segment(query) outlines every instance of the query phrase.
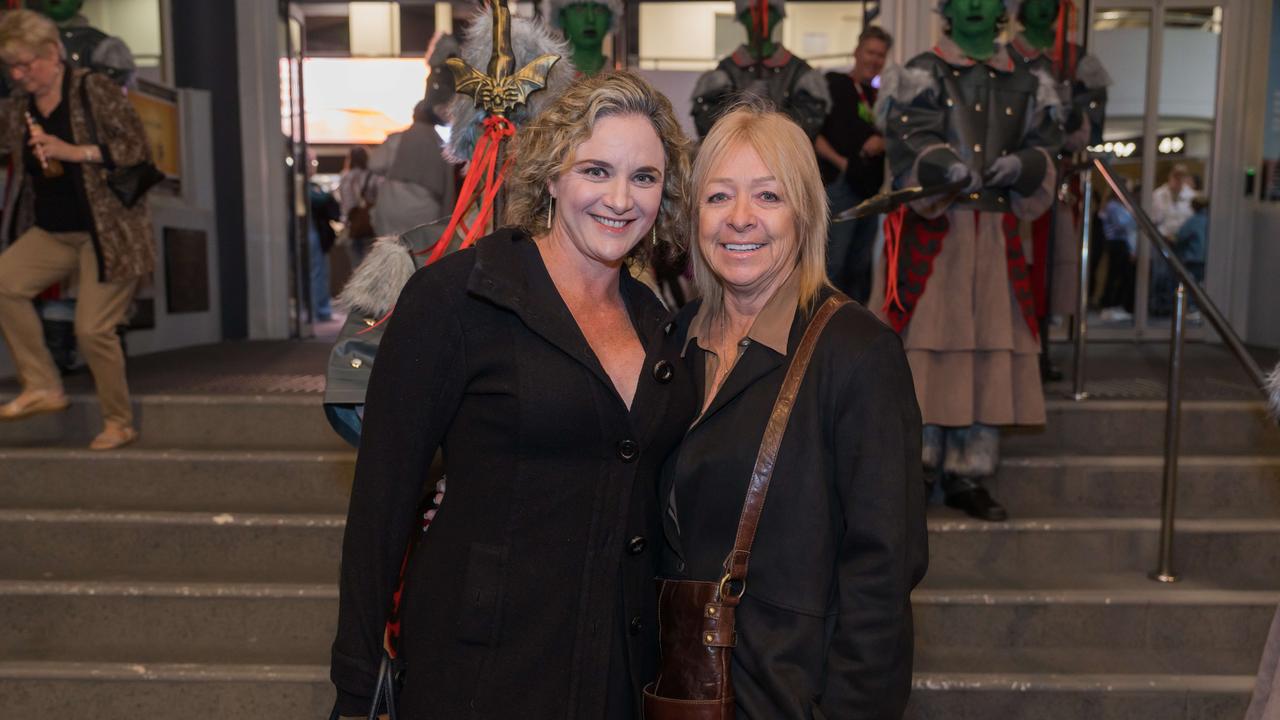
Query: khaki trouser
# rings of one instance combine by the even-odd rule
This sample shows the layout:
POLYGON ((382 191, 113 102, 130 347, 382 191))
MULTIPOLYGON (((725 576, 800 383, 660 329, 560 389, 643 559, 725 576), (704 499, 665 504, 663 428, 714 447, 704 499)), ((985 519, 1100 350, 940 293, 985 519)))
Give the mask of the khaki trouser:
POLYGON ((23 390, 62 391, 60 375, 44 342, 43 327, 30 300, 53 284, 77 273, 79 278, 74 324, 77 343, 93 375, 104 420, 129 425, 133 419, 126 378, 124 356, 115 328, 123 319, 137 285, 136 279, 119 282, 99 282, 96 255, 88 233, 52 233, 33 227, 18 238, 10 248, 0 254, 0 328, 12 354, 23 390))

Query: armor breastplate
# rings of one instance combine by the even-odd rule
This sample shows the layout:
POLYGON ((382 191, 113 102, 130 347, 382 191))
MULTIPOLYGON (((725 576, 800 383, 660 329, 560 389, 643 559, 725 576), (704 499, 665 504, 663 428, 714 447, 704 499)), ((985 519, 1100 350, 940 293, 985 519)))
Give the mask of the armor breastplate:
MULTIPOLYGON (((890 162, 895 176, 901 177, 911 168, 918 155, 939 139, 943 140, 959 160, 981 177, 998 157, 1026 149, 1026 136, 1035 121, 1035 104, 1039 81, 1022 63, 1014 63, 1009 71, 1000 71, 981 63, 965 66, 953 66, 929 51, 908 62, 907 68, 927 70, 932 76, 937 97, 930 98, 928 111, 912 105, 894 108, 886 123, 889 136, 903 140, 890 143, 890 162)), ((1008 211, 1008 198, 1005 189, 984 188, 978 192, 957 200, 957 204, 990 211, 1008 211)), ((942 181, 939 177, 925 178, 922 170, 920 181, 930 184, 942 181)))

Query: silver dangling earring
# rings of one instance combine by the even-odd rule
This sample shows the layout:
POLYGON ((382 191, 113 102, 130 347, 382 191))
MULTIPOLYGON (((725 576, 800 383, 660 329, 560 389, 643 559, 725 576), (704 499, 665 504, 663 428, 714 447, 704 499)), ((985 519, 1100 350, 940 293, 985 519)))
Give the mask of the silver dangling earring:
POLYGON ((651 237, 652 241, 652 247, 656 248, 658 242, 656 235, 656 220, 655 223, 652 227, 651 237))
POLYGON ((547 227, 549 230, 552 226, 552 219, 554 210, 555 196, 549 196, 549 202, 547 218, 547 227))

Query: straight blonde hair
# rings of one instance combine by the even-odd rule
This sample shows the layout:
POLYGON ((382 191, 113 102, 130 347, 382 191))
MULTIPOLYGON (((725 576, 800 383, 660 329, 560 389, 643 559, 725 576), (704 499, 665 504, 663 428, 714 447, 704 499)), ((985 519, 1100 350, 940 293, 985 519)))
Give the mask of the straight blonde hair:
POLYGON ((771 109, 766 101, 752 97, 740 101, 718 119, 703 141, 694 161, 691 184, 696 195, 690 228, 690 244, 695 283, 703 301, 713 313, 718 314, 723 310, 723 288, 703 253, 698 235, 702 203, 706 196, 708 179, 718 163, 724 158, 746 146, 754 150, 778 182, 783 202, 792 210, 799 249, 796 270, 799 274, 799 307, 811 311, 819 292, 830 285, 826 275, 826 248, 829 223, 828 204, 812 145, 804 131, 787 116, 771 109))
POLYGON ((54 22, 42 14, 27 9, 16 9, 3 12, 0 16, 0 61, 8 63, 13 59, 18 51, 25 50, 38 57, 44 54, 47 47, 52 45, 59 60, 65 60, 66 52, 57 27, 54 22))

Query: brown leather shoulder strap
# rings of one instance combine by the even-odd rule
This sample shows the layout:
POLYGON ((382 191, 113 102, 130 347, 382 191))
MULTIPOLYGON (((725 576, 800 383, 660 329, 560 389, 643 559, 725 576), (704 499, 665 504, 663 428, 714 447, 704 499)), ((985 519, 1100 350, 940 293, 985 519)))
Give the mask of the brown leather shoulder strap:
POLYGON ((847 296, 837 292, 823 303, 809 324, 791 361, 773 408, 763 436, 742 509, 733 550, 725 561, 726 575, 721 583, 721 592, 729 602, 735 599, 725 586, 727 581, 736 581, 739 585, 736 595, 739 599, 744 591, 749 558, 773 472, 778 452, 787 427, 790 415, 815 347, 827 323, 838 309, 851 301, 847 296))

